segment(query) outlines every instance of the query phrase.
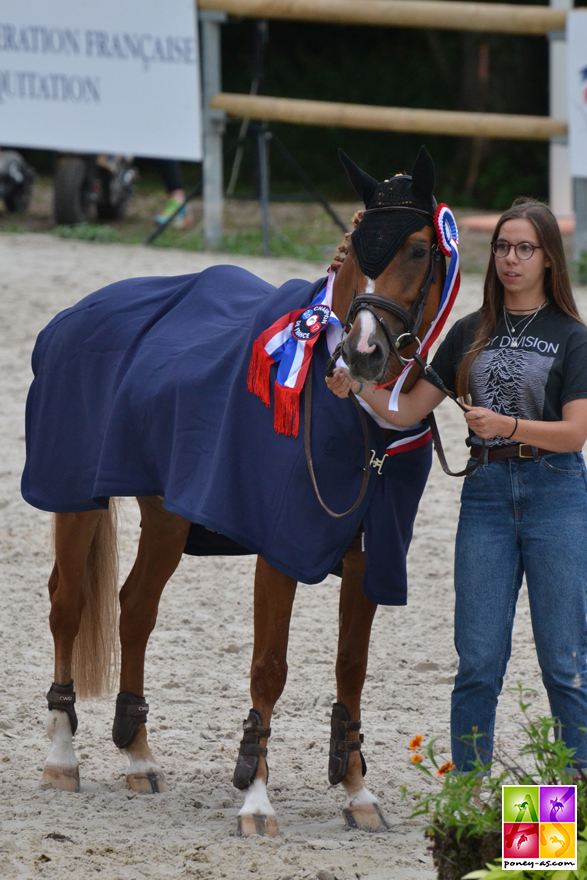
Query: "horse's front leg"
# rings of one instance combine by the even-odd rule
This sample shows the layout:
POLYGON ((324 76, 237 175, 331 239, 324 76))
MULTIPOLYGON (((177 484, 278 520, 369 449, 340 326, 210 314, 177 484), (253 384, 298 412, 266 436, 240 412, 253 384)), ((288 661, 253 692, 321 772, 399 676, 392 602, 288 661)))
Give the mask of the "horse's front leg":
POLYGON ((375 798, 363 783, 366 766, 361 750, 362 737, 360 733, 361 721, 360 702, 367 669, 368 653, 371 628, 377 605, 367 598, 362 589, 365 563, 358 536, 344 556, 340 601, 338 654, 336 663, 337 699, 332 712, 329 766, 329 780, 333 785, 342 782, 348 799, 342 814, 348 827, 371 831, 387 830, 388 825, 375 798))
POLYGON ((142 528, 136 561, 120 593, 121 680, 113 729, 113 740, 129 760, 129 771, 126 778, 131 789, 138 792, 154 793, 168 790, 165 778, 149 747, 145 725, 148 709, 144 694, 144 665, 147 642, 156 622, 160 598, 165 585, 176 569, 181 559, 190 525, 188 521, 163 509, 161 498, 153 497, 137 498, 140 507, 142 528))
POLYGON ((72 675, 72 659, 74 642, 78 634, 82 613, 85 605, 84 584, 86 577, 88 556, 93 542, 101 511, 89 511, 78 513, 59 513, 55 515, 55 564, 49 580, 49 591, 51 603, 50 626, 54 641, 54 682, 47 696, 49 705, 46 727, 51 743, 49 754, 45 762, 41 783, 43 788, 55 788, 66 791, 79 791, 79 766, 73 747, 73 739, 77 726, 72 675))
POLYGON ((238 817, 237 835, 249 836, 256 834, 278 836, 279 830, 275 814, 268 798, 266 788, 269 773, 266 758, 272 711, 284 688, 287 676, 287 647, 291 614, 297 583, 291 578, 279 572, 259 556, 256 569, 254 599, 254 647, 252 660, 250 689, 253 707, 244 723, 244 732, 233 780, 234 786, 245 791, 245 801, 238 817))

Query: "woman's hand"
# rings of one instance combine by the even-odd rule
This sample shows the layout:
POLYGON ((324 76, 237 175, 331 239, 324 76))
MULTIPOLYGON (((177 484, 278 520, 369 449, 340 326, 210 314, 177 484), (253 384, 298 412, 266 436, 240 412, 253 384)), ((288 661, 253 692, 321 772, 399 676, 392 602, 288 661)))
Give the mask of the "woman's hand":
POLYGON ((496 413, 489 409, 481 407, 468 407, 464 415, 467 424, 476 435, 484 439, 491 439, 496 436, 507 437, 511 434, 515 426, 515 418, 496 413))
POLYGON ((357 394, 361 387, 361 383, 351 379, 347 368, 335 367, 332 377, 325 377, 326 384, 333 393, 340 398, 347 398, 350 390, 357 394))

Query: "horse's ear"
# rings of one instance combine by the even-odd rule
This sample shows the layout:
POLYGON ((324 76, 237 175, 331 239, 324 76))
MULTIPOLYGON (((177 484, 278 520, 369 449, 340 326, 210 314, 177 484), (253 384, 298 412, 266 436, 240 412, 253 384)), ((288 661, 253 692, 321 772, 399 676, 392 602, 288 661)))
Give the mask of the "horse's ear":
POLYGON ((424 144, 420 149, 413 166, 411 174, 412 178, 412 188, 415 194, 429 199, 433 194, 435 183, 435 171, 433 161, 424 144))
POLYGON ((339 148, 338 153, 340 159, 347 173, 349 179, 354 189, 367 207, 378 185, 377 181, 361 169, 339 148))

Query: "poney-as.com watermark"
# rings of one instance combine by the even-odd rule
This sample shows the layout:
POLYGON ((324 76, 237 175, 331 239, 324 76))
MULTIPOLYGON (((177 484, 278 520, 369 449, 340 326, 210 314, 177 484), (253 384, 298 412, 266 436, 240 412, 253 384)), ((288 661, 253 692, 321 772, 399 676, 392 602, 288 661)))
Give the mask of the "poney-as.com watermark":
POLYGON ((576 786, 542 786, 502 786, 503 823, 502 852, 504 869, 515 870, 550 869, 577 870, 577 817, 576 786))

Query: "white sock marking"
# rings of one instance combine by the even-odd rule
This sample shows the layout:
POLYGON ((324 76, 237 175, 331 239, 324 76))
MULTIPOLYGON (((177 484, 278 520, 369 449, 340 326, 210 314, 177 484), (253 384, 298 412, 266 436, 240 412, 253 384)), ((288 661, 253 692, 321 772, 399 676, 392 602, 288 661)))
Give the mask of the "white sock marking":
POLYGON ((135 759, 127 748, 122 750, 129 762, 129 768, 128 775, 155 772, 160 771, 160 767, 152 761, 143 759, 135 759))
POLYGON ((247 815, 255 815, 274 816, 275 813, 268 799, 265 783, 259 779, 255 779, 251 785, 245 791, 245 801, 243 806, 239 812, 239 816, 247 815))
POLYGON ((364 785, 357 794, 348 797, 347 803, 347 807, 353 807, 368 804, 373 804, 377 803, 377 799, 364 785))
POLYGON ((73 740, 69 718, 65 712, 58 710, 49 710, 46 723, 46 730, 51 742, 51 746, 45 764, 58 767, 69 768, 78 768, 78 762, 72 744, 73 740))

